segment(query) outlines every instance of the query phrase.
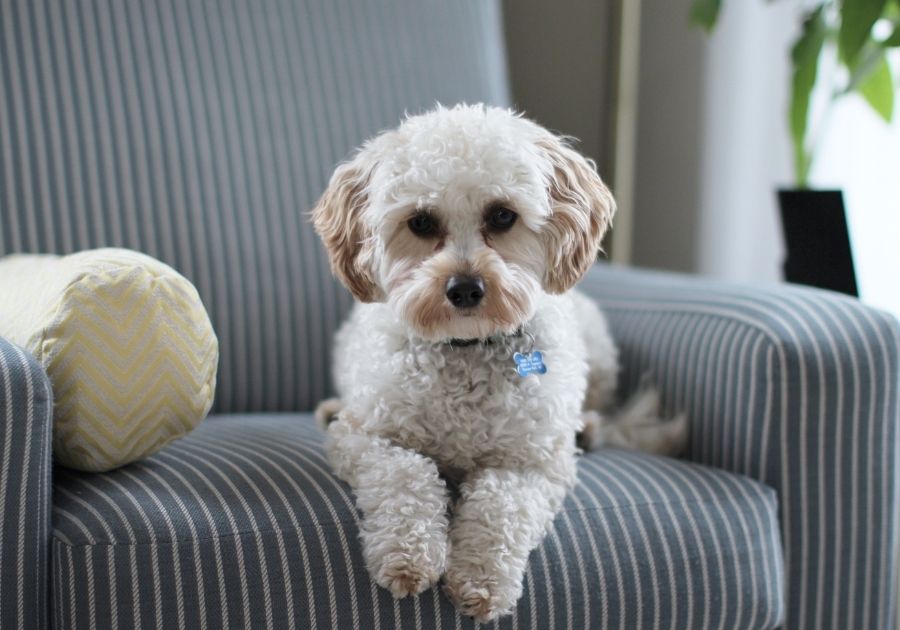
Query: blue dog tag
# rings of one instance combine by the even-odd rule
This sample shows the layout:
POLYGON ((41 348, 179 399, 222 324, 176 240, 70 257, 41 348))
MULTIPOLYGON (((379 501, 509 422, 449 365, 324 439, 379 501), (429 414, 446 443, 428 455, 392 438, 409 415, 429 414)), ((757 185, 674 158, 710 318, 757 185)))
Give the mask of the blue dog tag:
POLYGON ((547 368, 543 361, 543 357, 541 351, 535 351, 528 353, 515 353, 513 357, 516 364, 517 373, 523 378, 531 374, 546 374, 547 368))

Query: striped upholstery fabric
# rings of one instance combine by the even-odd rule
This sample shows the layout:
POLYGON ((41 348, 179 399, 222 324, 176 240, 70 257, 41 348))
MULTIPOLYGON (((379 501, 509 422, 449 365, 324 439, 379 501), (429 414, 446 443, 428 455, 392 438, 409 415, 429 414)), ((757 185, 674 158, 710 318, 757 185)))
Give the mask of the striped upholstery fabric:
POLYGON ((174 267, 196 285, 219 336, 221 353, 216 409, 220 411, 309 410, 328 393, 329 345, 334 330, 351 303, 349 295, 333 281, 319 243, 304 215, 322 191, 334 166, 368 135, 397 124, 405 111, 415 112, 439 102, 509 102, 498 0, 261 0, 249 2, 2 0, 0 12, 0 252, 65 253, 108 245, 142 251, 174 267))
POLYGON ((49 381, 36 361, 19 348, 0 337, 0 628, 32 628, 47 627, 49 618, 50 521, 51 515, 51 459, 50 436, 52 417, 52 393, 49 381))
MULTIPOLYGON (((449 600, 435 588, 414 599, 396 600, 368 578, 357 540, 357 518, 350 490, 330 473, 323 455, 323 435, 307 415, 271 414, 255 417, 240 415, 218 417, 144 462, 101 475, 61 471, 55 485, 52 592, 54 624, 60 628, 325 628, 472 628, 472 620, 458 616, 449 600)), ((523 597, 515 615, 488 628, 772 628, 782 620, 782 564, 774 492, 755 481, 696 465, 611 449, 586 456, 580 463, 580 482, 544 544, 532 554, 523 597)))
POLYGON ((744 287, 668 274, 656 274, 598 266, 580 286, 603 302, 623 351, 625 389, 647 375, 660 386, 669 411, 687 411, 693 425, 689 459, 754 478, 776 489, 785 551, 787 628, 893 628, 896 604, 898 476, 897 426, 900 421, 900 330, 897 319, 839 295, 794 287, 744 287))

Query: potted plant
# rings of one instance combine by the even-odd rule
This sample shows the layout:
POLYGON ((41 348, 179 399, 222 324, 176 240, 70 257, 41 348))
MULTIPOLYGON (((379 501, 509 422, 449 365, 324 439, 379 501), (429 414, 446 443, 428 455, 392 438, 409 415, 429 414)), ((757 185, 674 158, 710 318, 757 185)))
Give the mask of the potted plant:
MULTIPOLYGON (((853 94, 860 95, 885 122, 891 122, 895 106, 896 69, 892 69, 888 54, 889 49, 900 46, 900 0, 820 0, 807 3, 801 30, 790 51, 792 68, 788 122, 793 150, 795 189, 778 191, 788 251, 784 274, 788 280, 837 290, 857 295, 841 191, 809 190, 809 174, 821 141, 826 132, 831 112, 838 101, 853 94), (816 82, 821 83, 827 96, 814 121, 811 103, 816 82), (819 62, 830 56, 835 71, 821 75, 819 62)), ((710 32, 717 21, 723 0, 694 0, 691 9, 691 21, 710 32)))

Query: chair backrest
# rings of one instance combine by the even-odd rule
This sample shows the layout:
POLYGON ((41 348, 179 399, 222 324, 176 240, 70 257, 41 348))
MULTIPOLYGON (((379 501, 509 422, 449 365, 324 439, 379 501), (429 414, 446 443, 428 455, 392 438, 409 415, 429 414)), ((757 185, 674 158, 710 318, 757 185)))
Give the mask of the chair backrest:
POLYGON ((437 102, 509 102, 499 2, 495 0, 143 0, 93 0, 14 0, 0 3, 0 255, 19 251, 65 253, 102 246, 130 247, 163 260, 195 282, 219 335, 221 352, 216 409, 223 412, 309 409, 330 391, 330 350, 333 333, 352 301, 332 278, 323 252, 305 214, 322 191, 334 166, 364 139, 437 102))

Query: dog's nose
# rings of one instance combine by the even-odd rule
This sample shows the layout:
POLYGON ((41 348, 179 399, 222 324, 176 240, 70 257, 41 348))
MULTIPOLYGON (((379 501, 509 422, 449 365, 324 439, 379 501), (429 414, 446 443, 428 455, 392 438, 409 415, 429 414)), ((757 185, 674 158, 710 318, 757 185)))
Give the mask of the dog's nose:
POLYGON ((457 308, 471 308, 477 306, 484 296, 484 284, 482 278, 475 276, 454 276, 447 282, 446 289, 446 295, 451 304, 457 308))

